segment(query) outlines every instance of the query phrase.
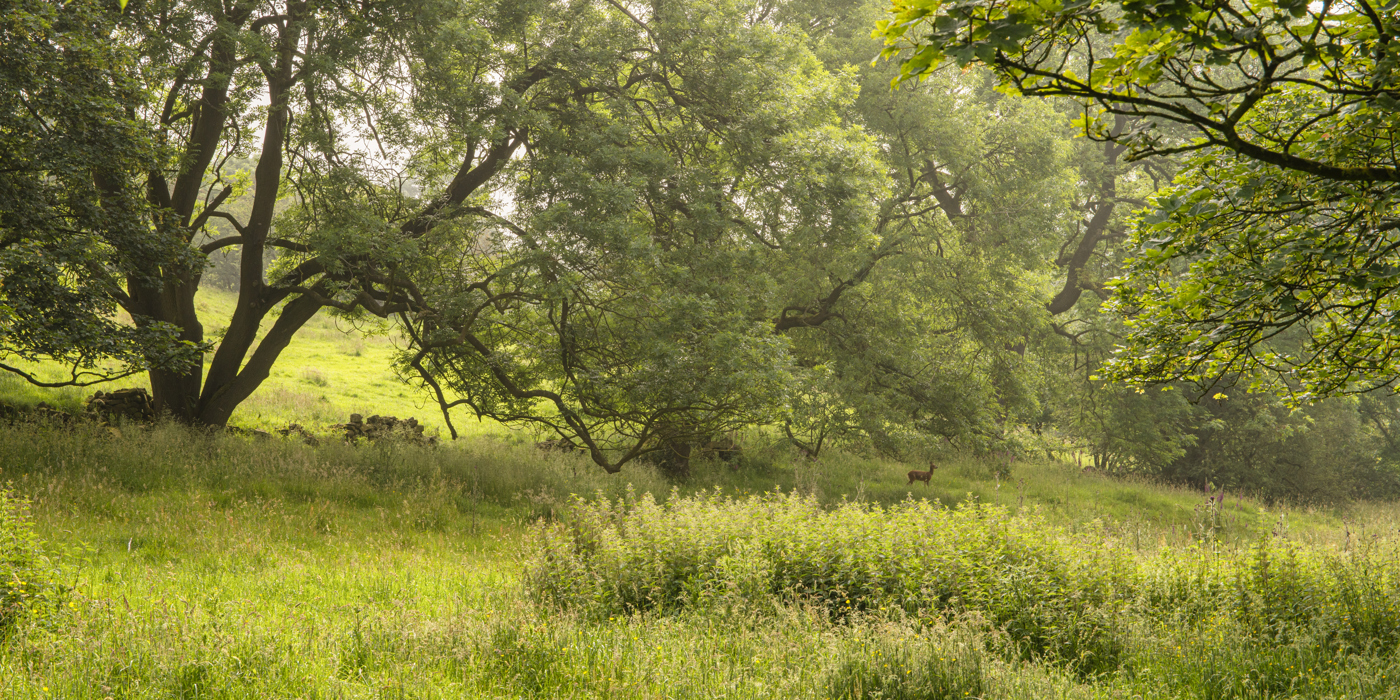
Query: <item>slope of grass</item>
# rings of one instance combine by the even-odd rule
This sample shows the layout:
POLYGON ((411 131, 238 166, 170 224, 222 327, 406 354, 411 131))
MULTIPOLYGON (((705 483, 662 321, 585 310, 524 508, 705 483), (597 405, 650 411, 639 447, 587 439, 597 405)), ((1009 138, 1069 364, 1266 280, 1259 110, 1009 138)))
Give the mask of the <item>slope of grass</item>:
MULTIPOLYGON (((295 422, 318 431, 329 425, 346 422, 350 413, 390 415, 402 418, 415 417, 428 427, 428 433, 447 437, 448 431, 440 411, 430 394, 403 382, 391 369, 398 339, 386 326, 368 324, 358 328, 349 321, 322 312, 302 327, 258 390, 235 411, 230 423, 245 428, 274 429, 295 422)), ((0 373, 0 400, 27 407, 42 402, 75 412, 93 391, 150 386, 143 374, 86 389, 39 389, 8 373, 0 373)), ((205 339, 217 339, 226 327, 236 302, 236 295, 230 291, 203 289, 196 296, 196 307, 205 326, 205 339)), ((461 435, 510 433, 496 423, 480 422, 460 411, 452 417, 461 435)), ((53 381, 67 376, 57 366, 16 363, 53 381)))

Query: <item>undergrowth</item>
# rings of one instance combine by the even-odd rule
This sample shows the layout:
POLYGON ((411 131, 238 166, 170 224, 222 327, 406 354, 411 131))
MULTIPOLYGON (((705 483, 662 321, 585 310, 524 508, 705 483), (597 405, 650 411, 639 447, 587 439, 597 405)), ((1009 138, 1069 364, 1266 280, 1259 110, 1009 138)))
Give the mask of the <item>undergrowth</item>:
POLYGON ((64 568, 45 552, 31 525, 27 500, 17 497, 7 489, 0 486, 0 644, 6 642, 23 621, 50 616, 61 604, 68 590, 64 582, 64 568))
MULTIPOLYGON (((1295 692, 1301 686, 1333 688, 1337 674, 1359 662, 1393 664, 1400 645, 1400 562, 1393 542, 1376 540, 1345 553, 1305 548, 1274 537, 1263 538, 1241 553, 1203 547, 1167 548, 1139 555, 1104 528, 1064 529, 1033 509, 1016 514, 1002 507, 967 503, 950 508, 912 499, 889 507, 847 502, 829 510, 802 495, 776 492, 734 499, 711 493, 658 502, 649 495, 575 500, 565 523, 541 527, 537 549, 526 568, 526 587, 539 602, 599 618, 667 610, 770 611, 793 605, 812 606, 837 623, 851 616, 874 614, 921 627, 975 616, 988 622, 1003 655, 1059 665, 1081 677, 1130 676, 1167 650, 1195 647, 1195 653, 1170 664, 1182 678, 1200 676, 1194 685, 1216 688, 1208 697, 1236 697, 1250 688, 1271 693, 1295 692), (1194 658, 1222 662, 1209 674, 1197 674, 1194 658)), ((919 697, 940 697, 957 668, 901 657, 898 674, 873 675, 863 666, 849 668, 847 687, 875 688, 892 683, 932 688, 919 697)))
POLYGON ((951 509, 912 499, 887 508, 849 502, 827 511, 811 498, 777 492, 739 500, 714 494, 670 498, 663 506, 648 495, 574 502, 567 525, 545 530, 539 553, 527 570, 527 588, 543 602, 584 610, 598 616, 691 607, 762 608, 792 602, 817 605, 837 620, 854 612, 899 611, 915 619, 972 610, 983 612, 1024 648, 1026 657, 1051 656, 1090 671, 1104 670, 1116 664, 1115 643, 1103 624, 1136 586, 1128 557, 1114 547, 1085 546, 1073 557, 1062 542, 1075 538, 1087 545, 1087 538, 1059 531, 1033 515, 1013 515, 1005 508, 967 503, 951 509))

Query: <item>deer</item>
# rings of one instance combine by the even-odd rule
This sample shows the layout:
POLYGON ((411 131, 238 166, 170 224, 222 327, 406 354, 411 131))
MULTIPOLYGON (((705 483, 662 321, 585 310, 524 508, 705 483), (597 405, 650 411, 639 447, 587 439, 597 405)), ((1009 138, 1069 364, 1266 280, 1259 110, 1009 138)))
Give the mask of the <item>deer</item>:
POLYGON ((924 482, 928 487, 933 471, 937 469, 937 465, 930 461, 928 471, 923 471, 913 470, 909 471, 907 475, 909 480, 907 485, 912 485, 916 480, 924 482))

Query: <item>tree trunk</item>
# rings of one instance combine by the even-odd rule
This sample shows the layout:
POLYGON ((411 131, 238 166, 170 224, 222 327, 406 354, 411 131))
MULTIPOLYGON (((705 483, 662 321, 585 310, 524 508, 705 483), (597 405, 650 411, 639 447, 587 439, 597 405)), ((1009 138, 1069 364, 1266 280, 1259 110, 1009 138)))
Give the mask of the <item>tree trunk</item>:
MULTIPOLYGON (((241 245, 238 305, 215 349, 185 370, 149 370, 155 409, 179 421, 196 425, 225 426, 236 407, 256 390, 299 329, 326 305, 350 311, 361 305, 383 318, 394 310, 374 301, 336 299, 336 285, 320 284, 329 273, 308 246, 270 239, 293 119, 291 98, 308 78, 317 59, 304 55, 320 11, 308 4, 288 3, 285 15, 267 13, 253 20, 252 13, 265 11, 255 3, 235 3, 213 13, 217 30, 208 40, 209 59, 202 76, 183 76, 168 88, 160 126, 167 129, 188 129, 173 184, 162 169, 149 172, 144 194, 161 220, 153 222, 189 246, 212 214, 228 219, 238 232, 206 246, 205 253, 232 245, 241 245), (268 104, 254 175, 253 203, 243 223, 218 210, 231 188, 211 199, 208 177, 230 124, 229 96, 235 72, 253 61, 265 76, 268 104), (277 280, 265 280, 264 255, 269 245, 314 255, 277 280), (275 34, 275 44, 249 53, 236 37, 250 22, 265 36, 275 34), (186 106, 177 99, 186 86, 199 84, 199 98, 186 106), (257 337, 270 313, 281 308, 263 339, 257 337)), ((163 269, 154 272, 160 283, 147 284, 131 278, 121 302, 138 324, 169 323, 180 330, 179 339, 202 344, 205 338, 193 303, 203 270, 197 265, 187 270, 163 269)), ((526 138, 527 128, 506 120, 500 134, 479 159, 475 145, 467 151, 456 177, 443 193, 400 227, 400 235, 418 239, 504 169, 526 138)), ((548 58, 500 86, 520 95, 553 73, 553 60, 548 58)), ((488 117, 494 124, 501 116, 488 117)))
MULTIPOLYGON (((197 278, 186 273, 169 277, 160 289, 135 283, 129 285, 134 315, 140 316, 137 323, 164 322, 181 328, 180 340, 198 344, 203 342, 203 328, 195 311, 194 294, 198 287, 197 278)), ((202 362, 183 371, 152 369, 148 374, 152 390, 153 406, 158 415, 165 414, 183 423, 196 423, 203 372, 202 362)))

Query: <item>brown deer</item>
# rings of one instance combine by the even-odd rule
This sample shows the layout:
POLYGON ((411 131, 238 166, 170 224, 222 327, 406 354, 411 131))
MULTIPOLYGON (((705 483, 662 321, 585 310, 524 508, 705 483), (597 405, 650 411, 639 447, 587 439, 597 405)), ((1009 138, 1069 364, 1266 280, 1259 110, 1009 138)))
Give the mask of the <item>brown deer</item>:
POLYGON ((909 480, 907 485, 912 485, 916 480, 923 481, 928 487, 933 471, 938 468, 933 462, 930 462, 928 471, 910 470, 907 475, 909 480))

